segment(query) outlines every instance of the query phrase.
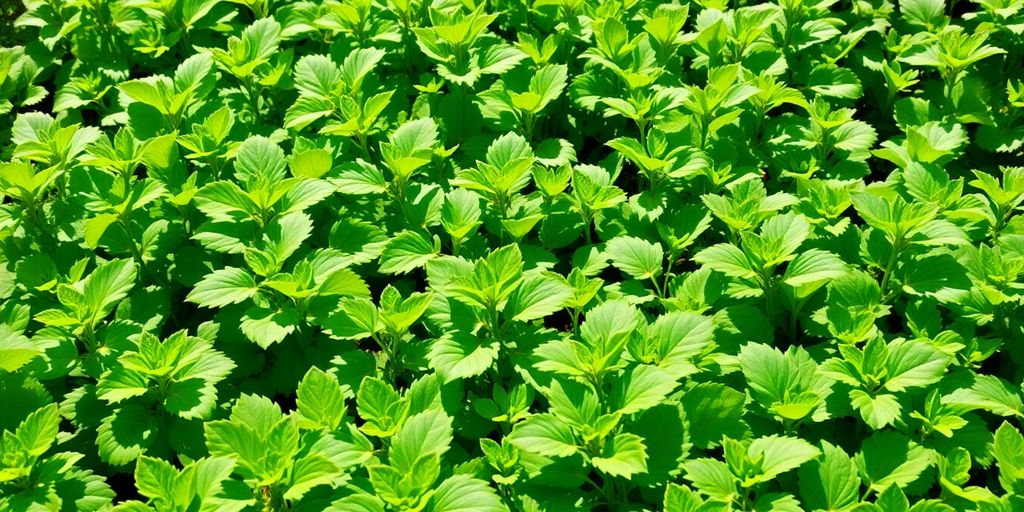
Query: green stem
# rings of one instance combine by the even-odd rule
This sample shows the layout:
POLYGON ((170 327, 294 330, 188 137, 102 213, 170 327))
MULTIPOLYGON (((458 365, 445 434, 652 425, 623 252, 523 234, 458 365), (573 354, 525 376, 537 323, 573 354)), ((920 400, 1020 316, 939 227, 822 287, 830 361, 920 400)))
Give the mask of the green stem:
POLYGON ((659 284, 657 279, 653 276, 650 279, 652 283, 653 284, 658 297, 660 298, 664 298, 664 294, 660 285, 659 284))
POLYGON ((361 150, 368 161, 371 159, 370 152, 368 144, 368 138, 366 134, 362 132, 356 132, 356 136, 358 145, 361 150))
POLYGON ((534 113, 527 111, 524 115, 524 119, 523 126, 524 136, 528 143, 532 143, 533 137, 533 133, 536 119, 534 113))
POLYGON ((887 297, 887 289, 897 262, 899 253, 902 245, 902 237, 897 237, 893 245, 890 257, 884 269, 880 287, 880 290, 883 297, 887 297))
POLYGON ((802 308, 803 304, 802 302, 797 303, 790 312, 789 327, 789 337, 791 345, 795 345, 797 340, 797 332, 798 316, 802 308))
POLYGON ((591 233, 591 229, 593 221, 593 217, 590 212, 588 207, 581 212, 581 216, 583 220, 584 224, 583 229, 585 241, 587 245, 592 245, 593 241, 591 233))
POLYGON ((667 292, 671 291, 669 287, 671 280, 674 276, 672 270, 676 262, 680 255, 680 252, 676 250, 671 250, 669 254, 669 258, 667 263, 667 267, 664 272, 663 291, 667 292))
POLYGON ((145 261, 142 252, 135 239, 128 223, 124 215, 118 215, 118 222, 124 231, 129 242, 129 248, 133 257, 139 264, 142 270, 156 283, 165 286, 169 284, 165 280, 161 278, 151 270, 145 261))

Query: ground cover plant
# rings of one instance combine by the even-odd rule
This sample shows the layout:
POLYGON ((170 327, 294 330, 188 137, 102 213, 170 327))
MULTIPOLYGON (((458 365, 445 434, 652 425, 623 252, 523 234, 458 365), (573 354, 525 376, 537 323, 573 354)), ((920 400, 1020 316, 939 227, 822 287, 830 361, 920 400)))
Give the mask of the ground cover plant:
POLYGON ((24 0, 0 8, 0 511, 26 511, 674 511, 1018 512, 1024 510, 1024 215, 1024 3, 1020 0, 782 0, 766 3, 713 0, 489 0, 24 0))

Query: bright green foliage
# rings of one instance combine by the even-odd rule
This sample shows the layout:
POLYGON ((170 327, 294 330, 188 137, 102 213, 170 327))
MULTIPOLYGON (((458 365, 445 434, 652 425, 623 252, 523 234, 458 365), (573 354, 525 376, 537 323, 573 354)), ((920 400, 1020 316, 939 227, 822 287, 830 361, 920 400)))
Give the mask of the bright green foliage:
POLYGON ((0 0, 0 512, 74 511, 161 512, 640 512, 1024 512, 1024 1, 859 0, 730 2, 719 0, 490 0, 0 0))

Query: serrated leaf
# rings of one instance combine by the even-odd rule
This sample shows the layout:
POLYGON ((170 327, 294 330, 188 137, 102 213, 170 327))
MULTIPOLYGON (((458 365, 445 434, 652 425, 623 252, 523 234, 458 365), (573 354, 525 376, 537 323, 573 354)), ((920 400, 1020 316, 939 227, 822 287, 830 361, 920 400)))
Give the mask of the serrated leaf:
POLYGON ((526 276, 518 287, 510 294, 505 310, 505 316, 518 321, 530 321, 546 317, 562 309, 566 303, 573 295, 573 290, 565 281, 557 277, 541 274, 526 276))
POLYGON ((551 414, 534 414, 515 426, 508 438, 514 445, 526 451, 543 455, 561 457, 567 457, 576 453, 579 448, 569 426, 551 414))
POLYGON ((647 469, 647 449, 642 440, 639 436, 627 433, 621 433, 616 435, 606 443, 601 456, 592 459, 595 468, 608 475, 629 478, 639 473, 645 473, 647 469))
POLYGON ((402 231, 389 241, 381 254, 380 272, 388 274, 404 274, 423 266, 430 260, 436 256, 435 246, 421 234, 411 231, 402 231))
POLYGON ((242 302, 252 297, 257 291, 257 285, 253 277, 246 271, 238 268, 229 267, 212 272, 204 277, 192 290, 185 299, 204 307, 221 307, 242 302))
POLYGON ((627 236, 615 238, 608 242, 606 248, 606 253, 616 267, 636 279, 650 279, 661 274, 663 265, 664 252, 660 245, 636 237, 627 236))

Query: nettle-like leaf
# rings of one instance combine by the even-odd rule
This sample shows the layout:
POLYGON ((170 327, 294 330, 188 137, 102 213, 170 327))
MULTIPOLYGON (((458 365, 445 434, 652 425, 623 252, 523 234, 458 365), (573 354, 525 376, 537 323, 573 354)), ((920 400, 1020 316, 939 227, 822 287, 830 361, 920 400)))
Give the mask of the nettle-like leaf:
POLYGON ((138 270, 134 261, 121 259, 113 260, 100 264, 84 278, 72 284, 58 285, 57 296, 62 308, 43 310, 35 315, 35 320, 47 325, 71 328, 77 333, 91 333, 103 319, 107 317, 118 303, 130 294, 135 285, 138 270))
POLYGON ((827 442, 822 442, 822 457, 803 466, 798 470, 800 494, 809 508, 816 510, 844 510, 855 506, 860 500, 861 479, 858 473, 858 468, 853 459, 840 448, 827 442))
POLYGON ((96 127, 84 127, 79 124, 64 125, 48 115, 40 112, 18 114, 12 125, 9 142, 14 145, 13 157, 20 162, 36 163, 56 174, 60 173, 61 169, 52 169, 56 167, 67 167, 78 162, 82 157, 88 145, 100 137, 101 132, 96 127))
POLYGON ((573 339, 552 341, 538 347, 533 354, 539 359, 535 364, 537 369, 553 372, 574 377, 586 377, 597 383, 609 372, 624 367, 623 357, 626 345, 634 331, 641 326, 642 318, 636 309, 623 301, 612 301, 603 303, 589 310, 586 318, 579 328, 579 340, 573 339))
POLYGON ((713 320, 709 317, 682 311, 673 311, 661 316, 647 328, 646 333, 640 336, 633 336, 628 342, 626 348, 635 359, 641 363, 652 364, 667 371, 676 379, 700 372, 697 363, 715 347, 713 320))
POLYGON ((516 129, 528 139, 532 138, 539 114, 560 97, 566 86, 567 78, 567 67, 563 65, 548 64, 529 74, 514 72, 498 80, 487 90, 477 96, 482 114, 503 129, 516 129))
POLYGON ((231 373, 236 364, 214 348, 210 341, 200 337, 188 336, 184 331, 180 331, 161 341, 150 333, 140 333, 131 350, 119 354, 118 363, 101 376, 97 385, 97 397, 114 404, 130 399, 154 393, 166 411, 184 418, 208 418, 216 402, 216 385, 231 373))
POLYGON ((827 414, 823 407, 826 399, 832 393, 832 382, 820 374, 818 365, 804 349, 797 347, 792 347, 784 353, 762 344, 747 344, 740 350, 739 361, 752 395, 756 401, 775 416, 784 422, 792 422, 810 418, 816 421, 824 419, 827 414))
POLYGON ((274 503, 296 502, 316 486, 330 483, 349 467, 366 460, 366 457, 351 457, 343 451, 357 449, 365 440, 359 441, 361 436, 344 438, 326 435, 319 431, 303 433, 299 426, 300 422, 293 416, 283 414, 279 407, 268 399, 253 395, 243 395, 234 403, 229 419, 210 421, 204 425, 206 446, 212 456, 233 458, 235 462, 232 474, 239 475, 253 491, 258 491, 262 499, 274 503))
POLYGON ((102 374, 96 386, 96 397, 110 404, 117 404, 115 411, 104 419, 97 430, 97 440, 100 456, 113 465, 124 465, 153 448, 159 435, 166 435, 168 430, 174 428, 173 424, 161 415, 165 413, 184 419, 208 419, 216 405, 217 391, 216 386, 235 368, 235 364, 221 353, 212 348, 212 343, 204 338, 188 336, 183 330, 162 341, 149 333, 140 333, 131 349, 119 354, 118 363, 102 374))
POLYGON ((663 270, 663 264, 664 252, 661 246, 635 237, 619 237, 607 242, 606 253, 616 267, 632 277, 640 280, 653 279, 661 274, 663 270))
POLYGON ((770 436, 743 442, 727 438, 723 440, 725 462, 710 458, 694 459, 684 464, 685 477, 699 490, 712 498, 730 501, 761 482, 769 481, 778 475, 800 467, 817 457, 820 452, 816 447, 798 438, 775 436, 770 436))
POLYGON ((1024 7, 1020 0, 852 2, 608 2, 597 0, 518 2, 197 0, 27 1, 0 4, 0 511, 209 511, 475 512, 605 510, 693 512, 1016 512, 1024 509, 1024 390, 1020 362, 1024 360, 1024 82, 1020 62, 1024 7))
POLYGON ((12 327, 6 324, 0 324, 0 370, 7 372, 15 372, 37 357, 43 354, 42 350, 36 346, 26 337, 22 333, 18 332, 12 327))
POLYGON ((902 408, 896 394, 911 388, 923 387, 940 381, 950 360, 948 355, 926 343, 899 339, 888 343, 877 337, 868 341, 863 350, 850 345, 840 345, 841 358, 833 358, 823 363, 823 374, 855 387, 850 392, 851 403, 869 425, 878 429, 899 420, 902 408))
POLYGON ((97 510, 111 504, 115 494, 101 476, 77 466, 84 456, 80 453, 70 452, 49 453, 58 436, 61 419, 57 404, 50 403, 27 414, 12 430, 4 429, 0 434, 0 487, 4 491, 0 498, 0 505, 12 509, 27 509, 51 507, 79 507, 89 510, 97 510))
POLYGON ((934 453, 900 434, 892 432, 881 432, 873 435, 864 441, 860 450, 854 458, 861 481, 871 489, 877 492, 892 486, 903 487, 912 483, 928 468, 935 464, 934 453))
POLYGON ((236 487, 237 481, 230 478, 235 461, 228 457, 210 457, 197 460, 187 465, 181 471, 162 459, 141 456, 137 462, 134 474, 137 488, 142 495, 149 499, 149 504, 130 501, 118 505, 118 509, 145 510, 175 510, 196 507, 238 511, 255 503, 255 499, 236 487))
POLYGON ((481 8, 477 8, 467 14, 459 10, 443 12, 439 10, 431 10, 432 25, 413 29, 418 47, 429 59, 438 63, 437 70, 440 77, 453 83, 472 87, 484 74, 500 74, 509 70, 526 57, 524 53, 512 46, 502 43, 487 31, 487 27, 497 18, 496 14, 487 13, 481 8))
POLYGON ((196 103, 202 100, 214 89, 216 82, 213 70, 214 60, 208 53, 198 53, 182 62, 175 71, 173 78, 161 75, 123 82, 117 85, 121 92, 133 100, 154 108, 167 117, 170 127, 177 128, 184 114, 196 103))

